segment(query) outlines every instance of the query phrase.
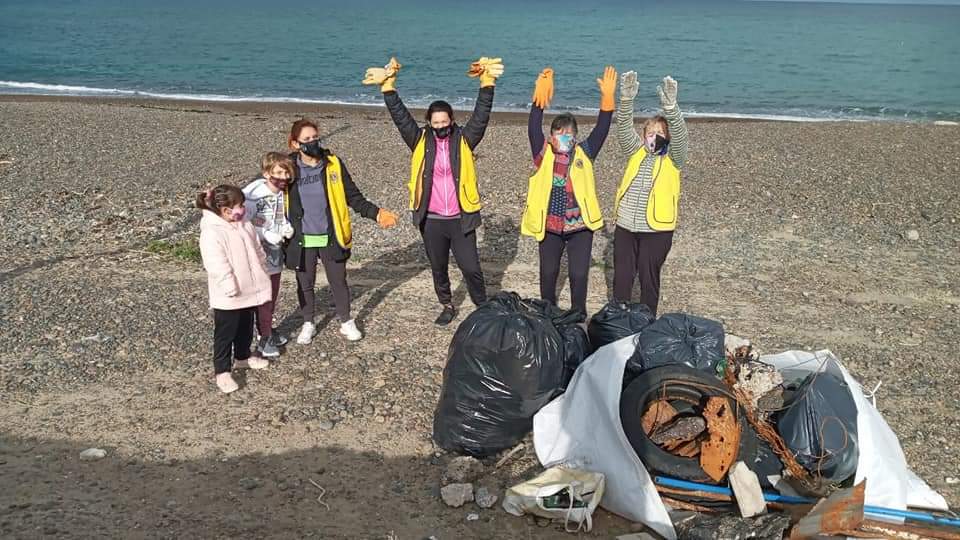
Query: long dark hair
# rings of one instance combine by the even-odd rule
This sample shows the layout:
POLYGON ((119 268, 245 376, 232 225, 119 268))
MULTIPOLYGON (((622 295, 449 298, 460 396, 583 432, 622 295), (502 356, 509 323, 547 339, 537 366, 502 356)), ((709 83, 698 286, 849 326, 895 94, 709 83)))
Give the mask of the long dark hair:
POLYGON ((225 184, 221 184, 211 189, 198 193, 196 201, 196 207, 202 210, 208 210, 220 216, 223 208, 232 208, 244 203, 245 197, 240 189, 235 186, 225 184))

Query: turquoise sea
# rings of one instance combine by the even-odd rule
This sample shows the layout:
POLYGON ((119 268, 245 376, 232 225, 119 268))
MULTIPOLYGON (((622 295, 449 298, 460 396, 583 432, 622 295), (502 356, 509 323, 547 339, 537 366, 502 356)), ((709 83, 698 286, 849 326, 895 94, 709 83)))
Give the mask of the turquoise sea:
POLYGON ((443 97, 459 108, 471 107, 478 83, 464 75, 470 62, 480 55, 502 56, 507 69, 497 88, 496 109, 526 109, 537 73, 548 64, 556 70, 555 108, 591 110, 599 105, 595 80, 605 64, 638 71, 641 82, 640 108, 656 107, 656 81, 669 73, 680 82, 680 106, 693 115, 774 116, 814 119, 960 120, 960 5, 928 5, 690 0, 658 1, 595 0, 499 0, 430 2, 422 0, 377 0, 274 2, 259 0, 0 0, 0 93, 24 93, 381 104, 377 90, 359 84, 366 67, 385 63, 394 54, 405 64, 397 86, 405 100, 418 105, 443 97))

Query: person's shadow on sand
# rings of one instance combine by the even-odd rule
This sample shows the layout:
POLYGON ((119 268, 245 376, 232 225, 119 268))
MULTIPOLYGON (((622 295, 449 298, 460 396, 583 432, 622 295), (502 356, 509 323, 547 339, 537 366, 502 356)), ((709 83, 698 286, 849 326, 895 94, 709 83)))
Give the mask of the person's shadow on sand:
MULTIPOLYGON (((347 279, 352 299, 352 311, 361 327, 363 322, 391 292, 429 267, 423 251, 422 242, 416 241, 399 248, 391 250, 366 262, 359 269, 348 269, 347 279)), ((317 320, 317 330, 322 331, 335 316, 332 307, 332 295, 328 284, 317 290, 316 305, 327 307, 321 319, 317 320)), ((303 321, 298 311, 292 311, 278 324, 278 329, 285 334, 297 331, 303 321)), ((322 269, 318 269, 318 273, 322 276, 322 269)))

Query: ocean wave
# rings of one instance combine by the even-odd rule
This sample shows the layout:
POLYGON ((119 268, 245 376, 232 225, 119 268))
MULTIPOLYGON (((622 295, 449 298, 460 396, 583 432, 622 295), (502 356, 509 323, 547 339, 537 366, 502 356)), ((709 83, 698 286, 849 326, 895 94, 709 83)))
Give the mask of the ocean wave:
MULTIPOLYGON (((0 80, 0 94, 107 97, 240 103, 295 103, 311 105, 333 105, 383 107, 383 103, 374 96, 365 97, 358 94, 346 99, 328 99, 281 96, 172 93, 115 88, 108 88, 0 80)), ((960 116, 960 110, 956 114, 909 111, 899 111, 884 107, 868 108, 852 107, 812 110, 736 111, 724 110, 717 104, 702 110, 694 106, 685 107, 684 114, 690 118, 803 122, 855 122, 878 121, 911 122, 953 122, 960 116)), ((596 115, 598 107, 564 104, 553 104, 550 110, 554 112, 569 112, 581 115, 596 115)), ((413 108, 424 108, 440 96, 425 94, 421 96, 405 96, 404 101, 413 108)), ((493 109, 498 112, 526 113, 530 106, 529 102, 501 103, 493 109)), ((455 110, 471 111, 476 100, 471 97, 448 98, 455 110)), ((657 110, 641 109, 636 112, 640 116, 657 114, 657 110)))

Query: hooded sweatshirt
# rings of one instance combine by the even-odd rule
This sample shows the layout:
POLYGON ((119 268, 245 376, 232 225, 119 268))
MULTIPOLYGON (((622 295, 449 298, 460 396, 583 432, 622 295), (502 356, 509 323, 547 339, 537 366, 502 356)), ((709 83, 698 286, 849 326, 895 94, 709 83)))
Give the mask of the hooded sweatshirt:
POLYGON ((289 223, 286 217, 284 191, 274 193, 269 187, 266 180, 261 177, 254 180, 244 188, 246 216, 253 225, 266 256, 267 274, 273 275, 281 272, 283 265, 283 243, 282 232, 285 224, 289 223))
POLYGON ((247 221, 237 222, 230 222, 211 211, 203 210, 200 225, 201 230, 199 244, 204 267, 208 274, 208 285, 210 308, 222 310, 234 310, 259 306, 271 300, 271 283, 265 267, 265 255, 251 223, 247 221))

